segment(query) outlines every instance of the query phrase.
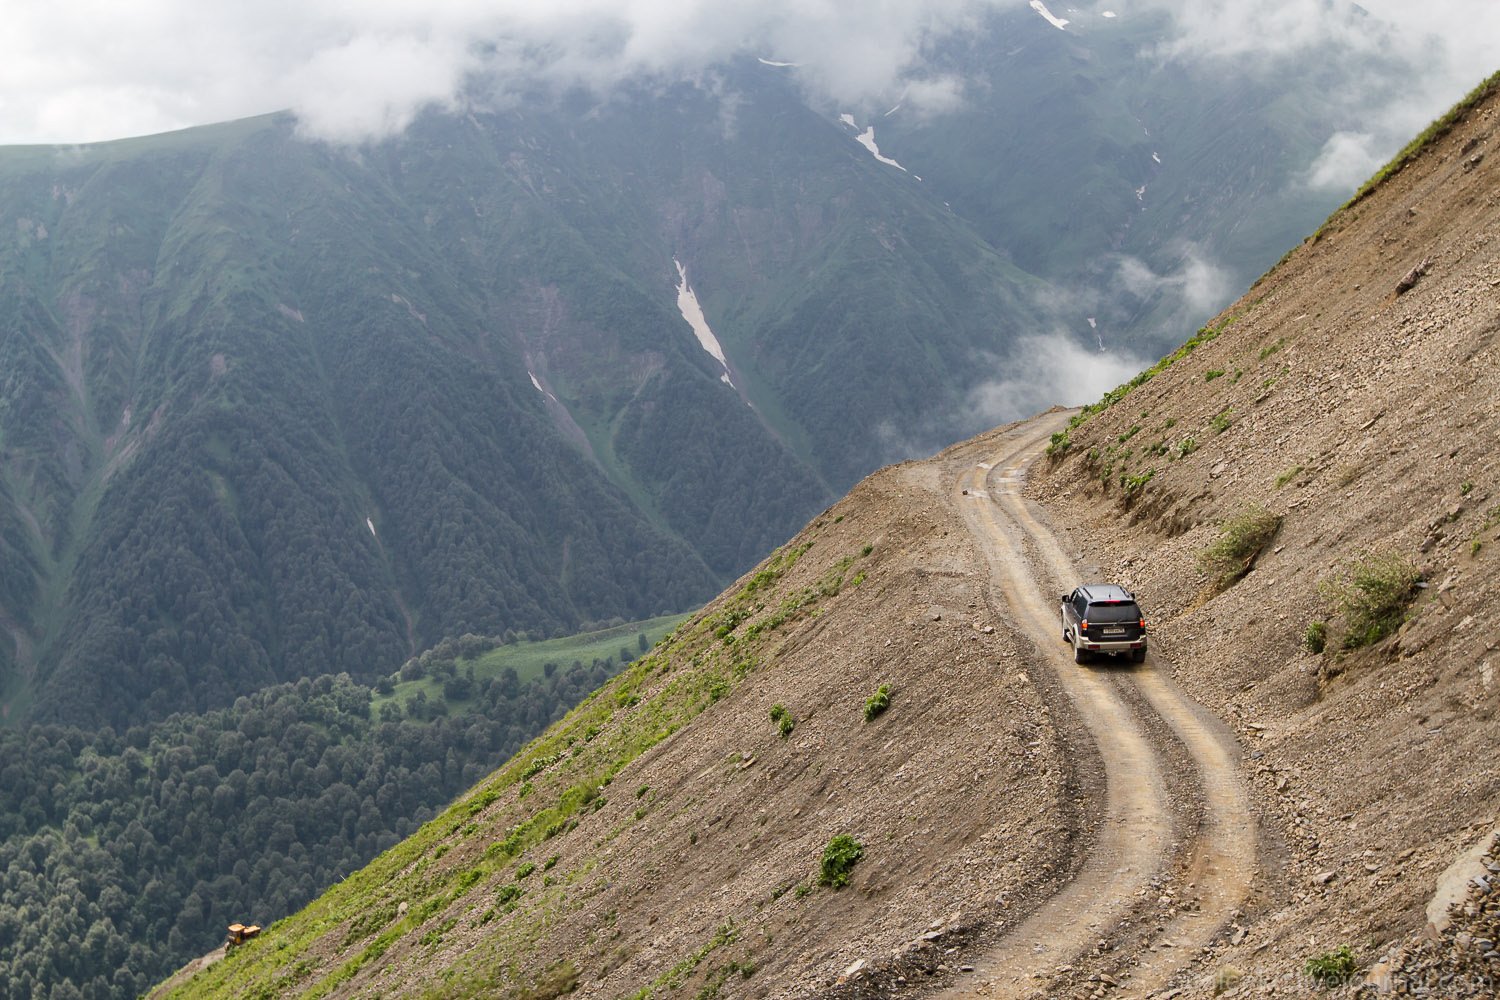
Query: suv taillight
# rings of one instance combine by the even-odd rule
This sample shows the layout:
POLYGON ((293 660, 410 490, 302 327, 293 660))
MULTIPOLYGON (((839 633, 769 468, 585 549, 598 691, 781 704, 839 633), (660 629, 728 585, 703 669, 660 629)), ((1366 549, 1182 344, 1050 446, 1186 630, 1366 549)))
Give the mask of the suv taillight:
POLYGON ((1079 624, 1080 630, 1085 632, 1088 630, 1089 624, 1087 619, 1082 619, 1079 624))

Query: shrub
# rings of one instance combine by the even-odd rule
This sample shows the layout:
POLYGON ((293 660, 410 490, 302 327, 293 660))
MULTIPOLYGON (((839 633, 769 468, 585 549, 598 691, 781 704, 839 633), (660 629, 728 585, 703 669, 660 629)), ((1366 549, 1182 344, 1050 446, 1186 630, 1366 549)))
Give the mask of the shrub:
POLYGON ((1210 425, 1216 434, 1221 434, 1228 429, 1231 424, 1230 413, 1229 409, 1220 412, 1211 418, 1210 425))
POLYGON ((1314 654, 1322 654, 1326 647, 1326 637, 1327 627, 1324 621, 1318 620, 1309 623, 1304 633, 1303 640, 1305 647, 1314 654))
POLYGON ((518 882, 528 877, 536 870, 536 865, 531 862, 524 862, 517 868, 515 877, 518 882))
POLYGON ((1209 575, 1214 592, 1222 592, 1247 573, 1262 550, 1276 533, 1282 521, 1282 517, 1258 505, 1251 507, 1224 523, 1219 540, 1199 553, 1197 562, 1200 569, 1209 575))
POLYGON ((1284 471, 1277 476, 1275 480, 1275 487, 1279 489, 1283 488, 1286 484, 1294 479, 1303 472, 1303 467, 1300 463, 1284 471))
POLYGON ((778 734, 783 739, 788 738, 795 728, 795 720, 787 709, 779 703, 771 707, 770 714, 770 720, 777 724, 778 734))
POLYGON ((1225 370, 1221 369, 1211 369, 1205 372, 1204 377, 1205 382, 1210 382, 1226 374, 1225 370))
POLYGON ((1193 437, 1188 436, 1179 441, 1173 450, 1177 458, 1183 458, 1192 453, 1197 449, 1197 443, 1193 437))
POLYGON ((1357 961, 1348 945, 1344 945, 1335 950, 1323 953, 1307 960, 1304 969, 1307 975, 1325 987, 1341 985, 1351 979, 1357 971, 1357 961))
POLYGON ((1325 582, 1321 588, 1324 597, 1344 619, 1346 630, 1341 643, 1343 649, 1350 650, 1375 644, 1393 633, 1406 619, 1406 610, 1418 595, 1421 573, 1410 561, 1394 553, 1372 556, 1355 562, 1339 577, 1325 582))
POLYGON ((877 690, 866 702, 864 708, 864 717, 867 722, 872 720, 886 710, 890 703, 890 692, 889 685, 882 684, 877 690))
POLYGON ((838 835, 831 839, 825 849, 820 866, 819 884, 837 889, 848 884, 851 870, 863 855, 863 848, 853 837, 846 835, 838 835))

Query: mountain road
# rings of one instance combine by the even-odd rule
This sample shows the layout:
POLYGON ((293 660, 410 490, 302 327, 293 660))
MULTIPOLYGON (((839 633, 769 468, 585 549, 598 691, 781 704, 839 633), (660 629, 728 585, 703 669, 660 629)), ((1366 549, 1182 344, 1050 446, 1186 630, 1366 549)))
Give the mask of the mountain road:
POLYGON ((1102 801, 1085 805, 1092 833, 1075 878, 971 958, 973 971, 941 996, 1044 997, 1087 970, 1096 982, 1116 985, 1112 997, 1142 997, 1180 981, 1207 946, 1228 932, 1257 875, 1257 826, 1239 759, 1242 752, 1225 726, 1180 690, 1155 652, 1142 665, 1107 661, 1078 666, 1061 637, 1057 597, 1085 579, 1037 508, 1023 496, 1026 467, 1042 456, 1051 434, 1065 427, 1070 412, 1053 412, 950 454, 951 502, 956 504, 989 565, 991 608, 1034 640, 1037 681, 1059 693, 1056 707, 1092 743, 1091 752, 1073 751, 1085 788, 1103 789, 1102 801))

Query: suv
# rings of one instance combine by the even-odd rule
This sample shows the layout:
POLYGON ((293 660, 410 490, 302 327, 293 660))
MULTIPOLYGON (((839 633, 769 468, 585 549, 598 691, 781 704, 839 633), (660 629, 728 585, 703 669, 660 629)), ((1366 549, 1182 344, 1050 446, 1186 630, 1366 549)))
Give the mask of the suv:
POLYGON ((1063 640, 1073 645, 1075 663, 1084 663, 1089 653, 1128 654, 1133 662, 1139 663, 1144 660, 1147 646, 1146 622, 1134 595, 1122 587, 1114 584, 1086 584, 1061 597, 1061 619, 1063 640))

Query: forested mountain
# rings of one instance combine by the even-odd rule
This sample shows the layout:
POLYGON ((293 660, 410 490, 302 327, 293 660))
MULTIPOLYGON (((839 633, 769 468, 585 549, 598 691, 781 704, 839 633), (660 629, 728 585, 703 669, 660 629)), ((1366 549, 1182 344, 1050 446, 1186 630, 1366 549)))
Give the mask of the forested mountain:
MULTIPOLYGON (((0 999, 136 997, 188 958, 213 948, 230 921, 269 920, 300 907, 319 891, 402 839, 628 663, 647 642, 646 632, 619 628, 599 633, 593 647, 615 644, 586 662, 563 653, 534 672, 504 666, 490 675, 446 644, 409 661, 401 673, 412 679, 380 678, 372 690, 343 674, 274 685, 208 714, 184 714, 118 731, 39 724, 22 730, 0 730, 0 999)), ((502 648, 501 661, 546 656, 563 642, 502 648)), ((470 635, 459 647, 496 645, 470 635)), ((656 639, 665 629, 658 623, 641 623, 656 639)))

